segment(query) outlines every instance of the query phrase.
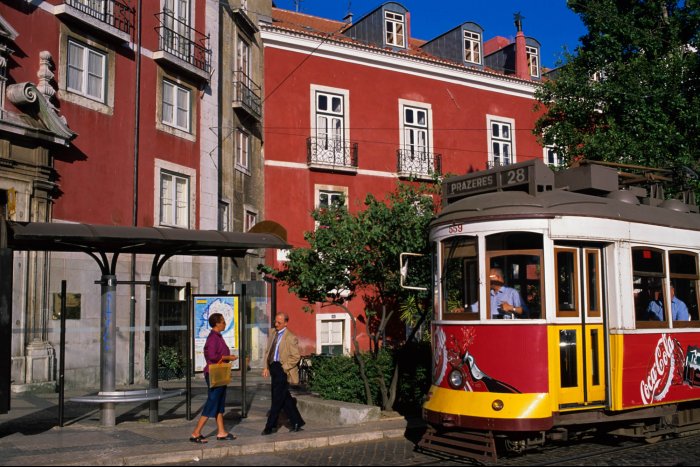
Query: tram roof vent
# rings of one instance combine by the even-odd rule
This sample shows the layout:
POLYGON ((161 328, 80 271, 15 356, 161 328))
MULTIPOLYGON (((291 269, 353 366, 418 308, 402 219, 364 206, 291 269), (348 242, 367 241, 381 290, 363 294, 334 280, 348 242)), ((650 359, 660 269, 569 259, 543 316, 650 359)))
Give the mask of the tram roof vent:
POLYGON ((570 191, 584 193, 594 195, 603 195, 614 192, 618 190, 618 175, 616 169, 599 165, 584 165, 557 172, 555 176, 556 187, 570 191))
POLYGON ((680 200, 676 199, 667 199, 660 204, 659 207, 668 209, 679 212, 686 213, 690 213, 690 208, 687 204, 680 200))
POLYGON ((640 204, 639 198, 635 194, 628 190, 616 190, 618 191, 610 192, 607 196, 607 198, 613 199, 627 204, 638 205, 640 204))

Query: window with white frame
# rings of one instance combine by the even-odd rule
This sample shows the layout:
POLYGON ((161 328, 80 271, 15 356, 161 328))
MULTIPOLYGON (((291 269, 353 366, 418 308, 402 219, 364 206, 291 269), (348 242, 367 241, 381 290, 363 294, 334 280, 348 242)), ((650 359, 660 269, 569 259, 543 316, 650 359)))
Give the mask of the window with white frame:
POLYGON ((323 145, 324 149, 337 148, 342 148, 342 142, 344 138, 344 96, 326 92, 316 91, 316 137, 319 144, 323 145))
POLYGON ((470 63, 481 64, 481 34, 474 32, 464 30, 464 45, 465 61, 470 63))
POLYGON ((345 204, 346 198, 345 200, 346 192, 338 190, 326 189, 318 189, 318 193, 316 207, 319 208, 328 208, 332 206, 341 206, 345 204))
POLYGON ((191 90, 175 83, 164 79, 162 91, 162 123, 166 125, 171 126, 189 132, 191 123, 191 90))
POLYGON ((527 61, 530 75, 536 77, 540 77, 539 64, 539 55, 537 47, 526 46, 526 51, 527 61))
POLYGON ((248 7, 248 1, 246 0, 241 0, 240 7, 242 11, 247 11, 248 7))
POLYGON ((489 162, 490 166, 499 166, 511 164, 515 162, 513 133, 514 121, 511 119, 488 117, 488 126, 490 131, 489 140, 489 162))
POLYGON ((249 208, 246 208, 244 214, 244 226, 243 231, 248 232, 257 222, 257 212, 249 208))
POLYGON ((189 227, 189 215, 190 181, 189 177, 163 170, 160 174, 160 225, 187 228, 189 227))
POLYGON ((250 46, 246 40, 242 36, 238 35, 237 42, 236 66, 236 70, 246 75, 247 77, 250 76, 250 46))
POLYGON ((344 314, 318 313, 316 316, 316 354, 334 355, 349 354, 350 350, 350 326, 349 317, 344 314))
POLYGON ((67 45, 67 58, 66 65, 67 69, 66 80, 66 86, 67 90, 85 97, 101 102, 105 101, 107 55, 100 51, 69 39, 67 45))
POLYGON ((405 46, 405 38, 404 15, 399 13, 389 11, 385 11, 385 30, 386 44, 392 46, 404 48, 405 46))
POLYGON ((236 142, 237 146, 236 151, 236 164, 241 168, 248 170, 250 163, 250 135, 246 132, 238 128, 237 133, 236 142))
POLYGON ((180 58, 189 59, 192 52, 190 14, 190 0, 164 0, 163 8, 165 29, 163 35, 163 45, 167 51, 174 54, 180 58))
POLYGON ((420 108, 407 105, 403 105, 403 137, 404 135, 403 145, 406 152, 412 156, 429 152, 428 127, 428 110, 424 108, 420 108))
POLYGON ((545 164, 552 166, 557 167, 561 165, 561 160, 556 148, 557 147, 551 146, 544 146, 544 160, 545 164))

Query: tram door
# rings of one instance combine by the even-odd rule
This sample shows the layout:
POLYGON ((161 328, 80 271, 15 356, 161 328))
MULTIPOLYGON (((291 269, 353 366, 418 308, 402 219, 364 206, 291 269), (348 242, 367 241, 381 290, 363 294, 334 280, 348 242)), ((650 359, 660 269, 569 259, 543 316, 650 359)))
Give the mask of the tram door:
POLYGON ((555 374, 558 366, 559 380, 552 383, 559 384, 559 410, 604 405, 606 392, 604 348, 602 269, 602 251, 599 247, 555 247, 555 258, 556 326, 549 329, 556 334, 550 341, 556 346, 551 353, 553 358, 551 371, 555 374))

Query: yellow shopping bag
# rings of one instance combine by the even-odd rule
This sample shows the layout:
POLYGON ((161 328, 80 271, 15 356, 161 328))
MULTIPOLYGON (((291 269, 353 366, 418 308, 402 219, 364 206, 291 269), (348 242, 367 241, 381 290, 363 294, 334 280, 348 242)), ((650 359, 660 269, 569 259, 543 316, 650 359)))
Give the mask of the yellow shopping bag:
POLYGON ((231 381, 231 375, 232 363, 220 363, 216 364, 209 364, 209 382, 211 388, 228 385, 231 381))

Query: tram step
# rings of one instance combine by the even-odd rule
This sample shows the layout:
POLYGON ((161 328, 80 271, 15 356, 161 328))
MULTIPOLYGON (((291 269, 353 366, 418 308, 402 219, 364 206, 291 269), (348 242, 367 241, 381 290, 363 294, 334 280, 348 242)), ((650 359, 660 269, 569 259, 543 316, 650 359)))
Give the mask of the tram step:
POLYGON ((492 431, 452 431, 448 432, 438 431, 430 426, 417 444, 420 449, 430 450, 473 459, 483 461, 488 461, 497 462, 497 456, 495 442, 492 431))

